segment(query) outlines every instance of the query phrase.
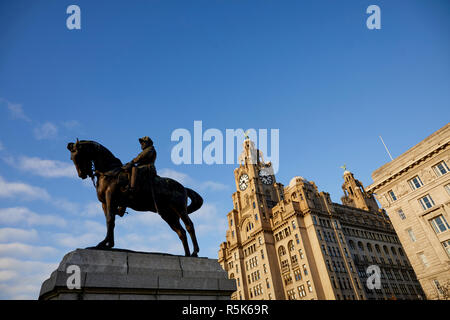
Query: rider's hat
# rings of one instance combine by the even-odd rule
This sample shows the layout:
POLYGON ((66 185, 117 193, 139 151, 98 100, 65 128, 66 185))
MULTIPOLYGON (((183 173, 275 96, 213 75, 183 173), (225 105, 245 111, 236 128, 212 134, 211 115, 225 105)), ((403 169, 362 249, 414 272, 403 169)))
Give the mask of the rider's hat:
POLYGON ((151 145, 153 145, 153 143, 152 139, 147 136, 141 138, 139 138, 139 141, 140 143, 147 142, 151 145))

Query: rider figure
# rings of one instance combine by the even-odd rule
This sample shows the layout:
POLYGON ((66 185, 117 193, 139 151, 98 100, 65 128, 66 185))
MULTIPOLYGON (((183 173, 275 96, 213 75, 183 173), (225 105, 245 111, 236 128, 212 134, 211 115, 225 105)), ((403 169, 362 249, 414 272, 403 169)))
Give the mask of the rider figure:
POLYGON ((148 178, 151 179, 156 175, 156 169, 154 164, 156 159, 156 151, 153 145, 153 141, 147 136, 139 139, 141 146, 142 152, 135 158, 124 166, 124 169, 127 170, 132 169, 131 174, 130 185, 128 189, 132 192, 135 191, 137 178, 138 174, 141 175, 147 175, 148 178))
MULTIPOLYGON (((138 139, 140 143, 142 151, 139 155, 124 166, 123 167, 124 170, 128 171, 131 169, 130 185, 126 187, 124 191, 131 194, 136 190, 136 183, 138 175, 143 176, 151 181, 156 174, 156 169, 154 163, 156 159, 156 151, 153 145, 153 141, 147 136, 138 139)), ((118 215, 123 216, 126 208, 124 207, 118 207, 118 215)))

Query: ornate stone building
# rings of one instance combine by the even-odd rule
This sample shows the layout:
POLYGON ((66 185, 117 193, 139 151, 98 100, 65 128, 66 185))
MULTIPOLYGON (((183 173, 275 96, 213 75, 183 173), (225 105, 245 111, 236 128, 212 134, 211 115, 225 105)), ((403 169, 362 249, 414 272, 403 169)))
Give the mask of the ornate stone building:
POLYGON ((391 223, 384 211, 379 209, 373 196, 365 192, 361 183, 348 171, 344 171, 344 177, 342 205, 332 202, 328 193, 319 191, 315 183, 298 176, 293 178, 287 187, 277 182, 270 163, 266 163, 252 141, 246 139, 244 143, 244 149, 240 157, 240 166, 234 170, 237 191, 232 196, 234 207, 227 215, 229 227, 226 234, 226 241, 220 245, 219 262, 231 278, 236 279, 237 290, 231 299, 352 299, 356 300, 373 299, 417 299, 422 297, 423 293, 391 223), (370 265, 378 265, 380 283, 375 288, 366 283, 374 284, 375 273, 366 271, 370 265))
POLYGON ((372 177, 374 181, 366 190, 375 193, 381 205, 387 212, 428 299, 449 299, 450 283, 450 176, 450 123, 442 128, 392 161, 386 164, 373 172, 372 177))

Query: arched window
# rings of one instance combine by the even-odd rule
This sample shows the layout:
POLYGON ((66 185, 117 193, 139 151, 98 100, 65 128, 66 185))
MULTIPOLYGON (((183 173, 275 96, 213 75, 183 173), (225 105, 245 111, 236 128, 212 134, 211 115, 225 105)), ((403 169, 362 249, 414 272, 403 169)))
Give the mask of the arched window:
POLYGON ((380 250, 380 248, 378 244, 375 244, 375 248, 378 253, 382 252, 380 250))
POLYGON ((353 191, 351 187, 349 185, 349 191, 351 195, 353 195, 353 191))
POLYGON ((398 248, 398 251, 401 256, 404 256, 404 254, 401 248, 398 248))
POLYGON ((385 246, 384 244, 383 249, 385 253, 385 254, 389 254, 389 251, 386 245, 385 246))
POLYGON ((361 241, 359 241, 358 244, 359 249, 362 251, 364 251, 364 247, 361 241))
POLYGON ((367 248, 369 252, 370 252, 374 251, 372 249, 372 245, 369 243, 367 243, 367 248))
POLYGON ((353 241, 354 240, 349 240, 349 245, 351 249, 355 249, 355 245, 353 241))
POLYGON ((393 255, 397 255, 396 251, 394 247, 391 247, 391 250, 393 255))
POLYGON ((288 246, 289 251, 294 251, 295 249, 293 241, 291 241, 293 240, 289 241, 288 246))
POLYGON ((286 250, 285 250, 284 246, 280 246, 278 250, 278 253, 280 257, 286 254, 286 250))

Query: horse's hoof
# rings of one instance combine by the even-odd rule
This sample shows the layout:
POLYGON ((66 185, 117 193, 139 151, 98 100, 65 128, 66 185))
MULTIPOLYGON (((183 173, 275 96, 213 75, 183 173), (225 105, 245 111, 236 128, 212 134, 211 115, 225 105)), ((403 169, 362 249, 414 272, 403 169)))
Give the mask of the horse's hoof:
POLYGON ((191 257, 198 257, 198 254, 195 252, 191 254, 191 257))
POLYGON ((96 247, 96 248, 101 249, 109 249, 113 247, 114 245, 114 243, 111 243, 103 241, 99 243, 96 247))

